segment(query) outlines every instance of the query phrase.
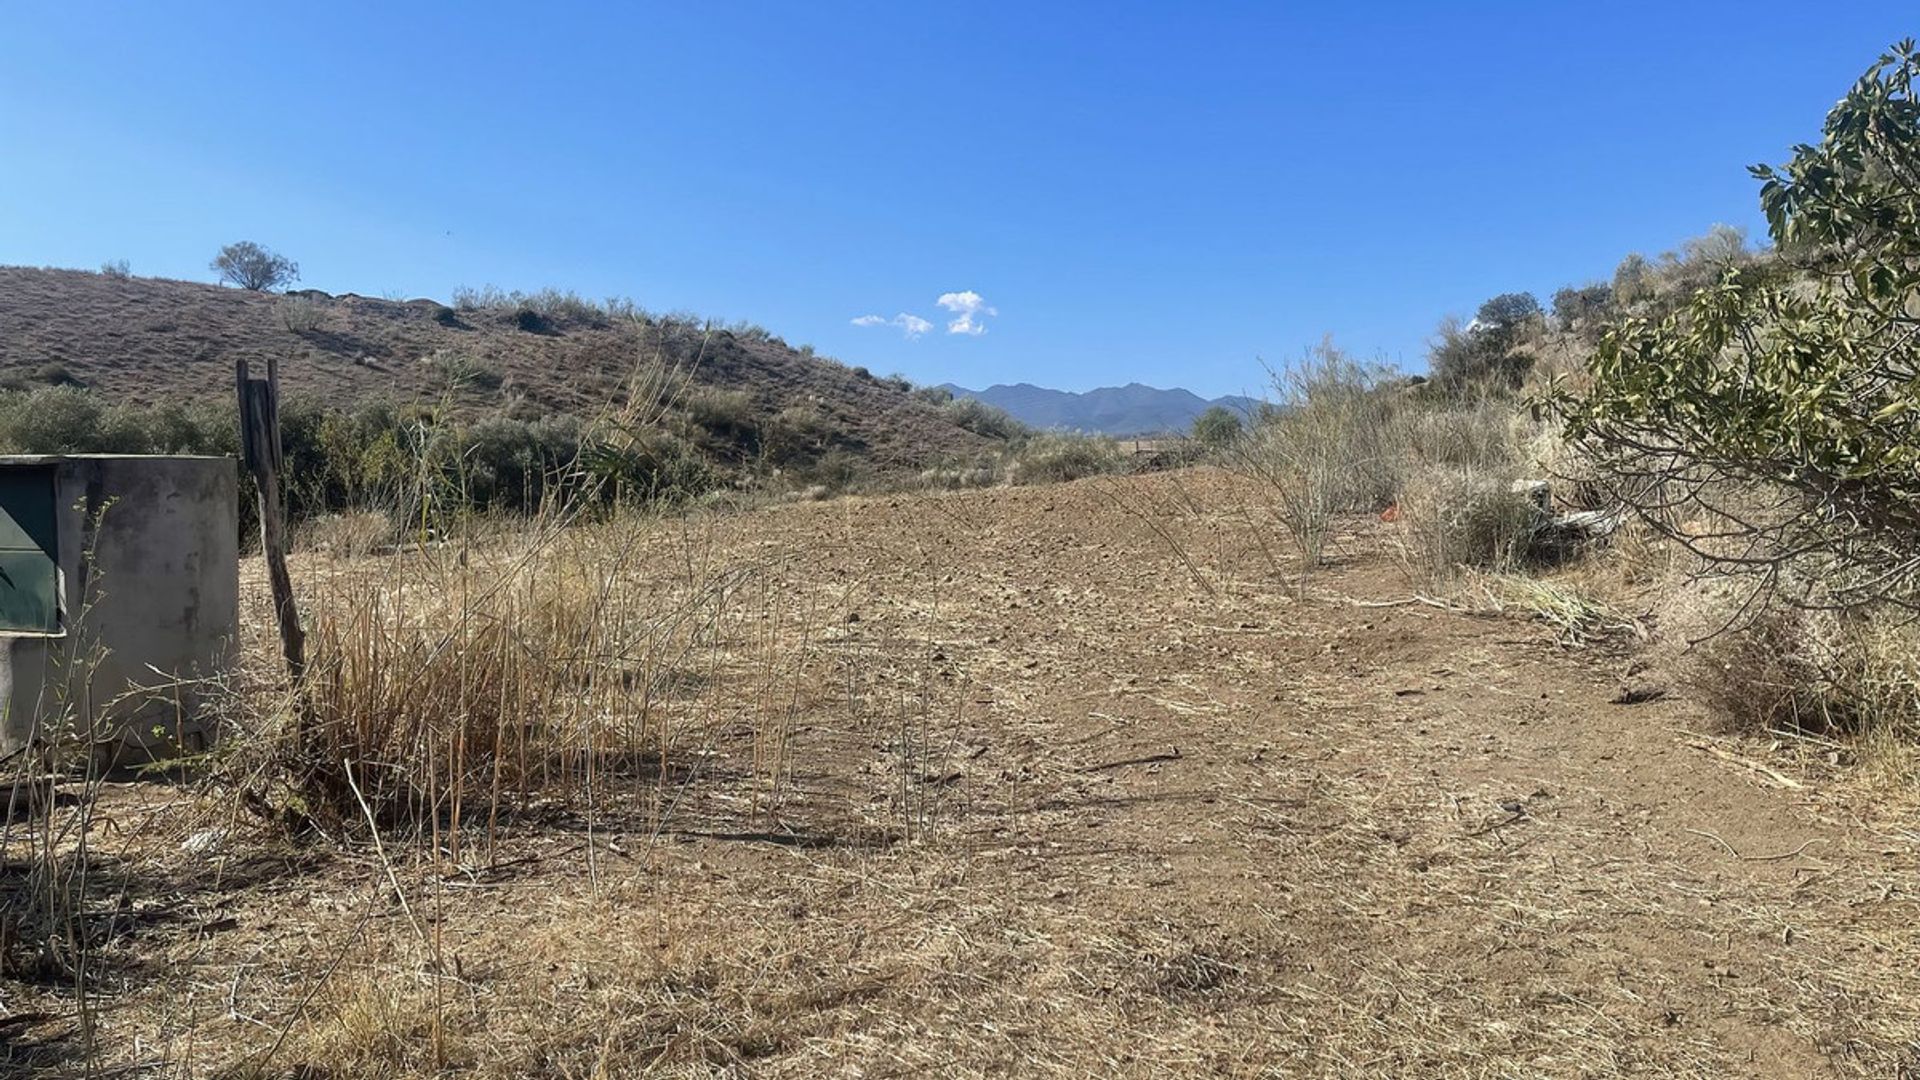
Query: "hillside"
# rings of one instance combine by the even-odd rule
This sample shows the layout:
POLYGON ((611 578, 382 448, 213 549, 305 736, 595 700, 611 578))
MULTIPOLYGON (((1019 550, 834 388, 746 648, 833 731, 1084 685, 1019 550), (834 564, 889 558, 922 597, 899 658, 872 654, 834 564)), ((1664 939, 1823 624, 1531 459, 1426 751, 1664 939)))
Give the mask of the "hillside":
POLYGON ((1258 404, 1253 398, 1229 395, 1209 401, 1185 389, 1159 389, 1135 382, 1121 387, 1104 387, 1082 393, 1068 392, 1026 384, 996 385, 977 391, 951 384, 941 387, 960 397, 976 399, 1002 409, 1024 423, 1041 428, 1055 428, 1118 436, 1142 435, 1186 431, 1196 417, 1217 404, 1244 415, 1258 404))
POLYGON ((303 290, 283 296, 174 280, 111 277, 82 271, 0 267, 0 380, 15 385, 71 378, 109 399, 141 401, 224 398, 231 395, 235 360, 280 358, 286 398, 343 407, 372 400, 451 400, 460 411, 595 415, 625 397, 629 376, 642 364, 689 370, 691 389, 728 392, 754 416, 770 417, 793 408, 813 414, 828 446, 859 456, 881 471, 897 471, 979 454, 993 443, 958 426, 937 408, 911 398, 907 385, 803 353, 758 333, 706 332, 689 320, 620 318, 576 304, 545 314, 508 304, 457 310, 430 300, 397 301, 303 290), (484 378, 450 388, 445 363, 422 362, 438 353, 485 373, 484 378))

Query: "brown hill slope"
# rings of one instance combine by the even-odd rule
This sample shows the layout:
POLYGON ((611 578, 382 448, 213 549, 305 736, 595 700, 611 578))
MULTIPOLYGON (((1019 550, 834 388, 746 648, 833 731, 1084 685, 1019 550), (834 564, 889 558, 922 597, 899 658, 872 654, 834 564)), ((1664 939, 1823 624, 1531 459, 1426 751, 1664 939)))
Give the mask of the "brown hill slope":
POLYGON ((429 356, 457 357, 489 375, 455 394, 461 409, 476 412, 497 408, 592 415, 625 396, 628 377, 643 364, 688 370, 695 397, 702 387, 729 392, 757 417, 795 408, 815 413, 832 433, 832 443, 893 471, 979 454, 993 445, 910 394, 906 385, 798 352, 776 339, 721 330, 706 332, 689 320, 620 318, 585 312, 526 316, 514 305, 456 310, 430 300, 394 301, 306 290, 283 296, 174 280, 112 277, 81 271, 0 266, 0 381, 44 381, 52 364, 105 397, 143 401, 224 397, 231 392, 235 359, 280 358, 286 395, 343 407, 371 399, 438 400, 449 392, 444 366, 426 361, 429 356))

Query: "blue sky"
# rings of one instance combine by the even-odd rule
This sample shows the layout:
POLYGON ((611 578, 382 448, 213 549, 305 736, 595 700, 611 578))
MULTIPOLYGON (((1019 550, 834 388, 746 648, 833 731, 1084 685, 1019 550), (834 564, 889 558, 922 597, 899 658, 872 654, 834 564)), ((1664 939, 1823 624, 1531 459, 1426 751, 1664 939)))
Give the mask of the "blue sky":
POLYGON ((552 286, 762 324, 794 343, 921 382, 1033 382, 1073 389, 1137 380, 1215 394, 1258 388, 1262 360, 1283 364, 1328 333, 1348 349, 1418 370, 1433 325, 1499 292, 1603 278, 1627 250, 1662 251, 1720 221, 1760 230, 1747 166, 1816 136, 1824 111, 1888 43, 1920 31, 1920 13, 1907 3, 989 4, 113 4, 0 0, 0 262, 89 267, 124 257, 135 273, 200 279, 220 243, 250 238, 297 258, 310 288, 445 298, 459 285, 552 286))

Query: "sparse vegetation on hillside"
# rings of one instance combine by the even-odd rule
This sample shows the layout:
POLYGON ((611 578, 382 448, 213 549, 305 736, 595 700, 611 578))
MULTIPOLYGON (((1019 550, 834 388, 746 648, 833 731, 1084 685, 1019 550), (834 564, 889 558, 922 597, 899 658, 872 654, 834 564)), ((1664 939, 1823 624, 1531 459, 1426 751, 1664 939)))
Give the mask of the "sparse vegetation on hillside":
MULTIPOLYGON (((551 449, 515 460, 556 467, 575 441, 564 432, 604 432, 637 376, 654 369, 679 371, 654 432, 635 442, 651 449, 632 460, 597 452, 594 457, 640 490, 727 487, 767 496, 804 488, 906 483, 931 467, 972 467, 1001 453, 1019 427, 984 409, 946 411, 903 380, 863 377, 838 362, 794 352, 758 326, 719 326, 688 315, 652 315, 626 299, 594 303, 558 289, 522 294, 491 289, 463 291, 458 307, 302 291, 275 297, 156 279, 111 280, 73 272, 0 268, 0 386, 24 392, 49 381, 87 386, 106 410, 131 400, 228 407, 234 356, 282 355, 283 398, 291 404, 324 403, 342 431, 366 428, 355 416, 366 410, 433 418, 392 433, 392 445, 432 447, 414 456, 472 452, 464 433, 483 423, 496 435, 515 425, 551 449)), ((358 506, 336 501, 346 486, 362 492, 390 487, 389 479, 343 484, 344 464, 327 469, 329 498, 296 503, 303 515, 358 506)), ((509 476, 532 464, 505 463, 490 471, 509 476)), ((381 462, 387 450, 343 455, 381 462)), ((104 448, 75 438, 74 449, 104 448)))

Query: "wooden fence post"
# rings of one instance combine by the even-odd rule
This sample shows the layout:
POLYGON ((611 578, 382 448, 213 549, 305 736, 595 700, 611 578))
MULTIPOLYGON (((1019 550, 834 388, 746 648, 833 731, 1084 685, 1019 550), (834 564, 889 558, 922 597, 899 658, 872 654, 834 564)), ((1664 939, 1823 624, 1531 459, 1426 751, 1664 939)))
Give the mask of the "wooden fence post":
POLYGON ((262 542, 283 651, 291 682, 298 689, 305 676, 304 640, 286 562, 286 541, 280 483, 283 464, 278 405, 277 361, 269 358, 267 379, 251 379, 246 359, 237 360, 236 371, 243 461, 256 483, 262 542))

